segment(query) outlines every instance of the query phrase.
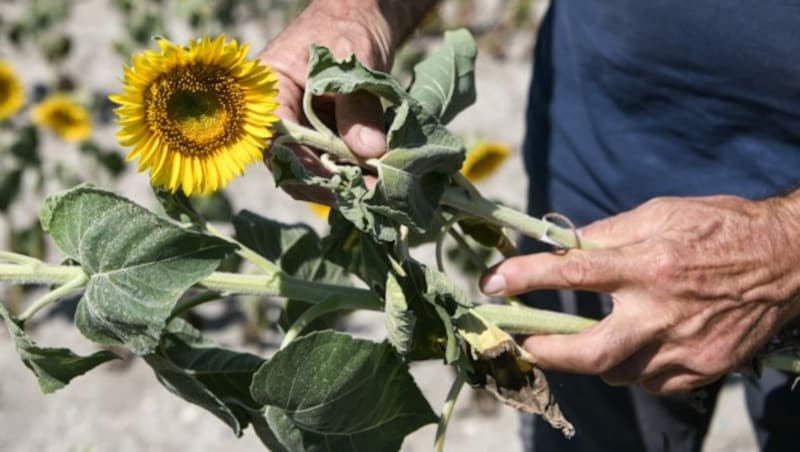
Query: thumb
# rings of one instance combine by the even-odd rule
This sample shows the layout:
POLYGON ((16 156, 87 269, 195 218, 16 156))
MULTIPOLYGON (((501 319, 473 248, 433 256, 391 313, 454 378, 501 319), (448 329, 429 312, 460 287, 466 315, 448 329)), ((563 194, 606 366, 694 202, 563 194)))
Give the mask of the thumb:
POLYGON ((355 154, 365 159, 381 157, 386 149, 386 139, 383 128, 383 109, 378 98, 365 91, 356 91, 356 92, 344 95, 337 95, 335 101, 335 112, 337 128, 340 135, 355 154))

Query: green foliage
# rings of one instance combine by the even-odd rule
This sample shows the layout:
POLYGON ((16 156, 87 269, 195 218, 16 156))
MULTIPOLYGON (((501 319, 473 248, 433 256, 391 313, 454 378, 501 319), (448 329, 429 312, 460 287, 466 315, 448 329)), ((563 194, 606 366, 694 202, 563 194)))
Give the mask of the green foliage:
POLYGON ((248 390, 254 373, 265 361, 256 355, 219 348, 203 337, 200 332, 179 319, 175 319, 168 325, 168 330, 157 349, 152 353, 144 356, 145 361, 150 365, 159 381, 171 392, 189 402, 204 408, 222 420, 239 436, 248 424, 253 413, 258 411, 260 405, 253 400, 248 390))
POLYGON ((190 287, 215 270, 223 258, 234 249, 234 245, 220 239, 188 231, 115 194, 86 186, 80 186, 74 189, 48 197, 40 213, 42 228, 49 233, 60 250, 73 261, 78 262, 89 277, 86 291, 78 306, 76 324, 83 334, 97 342, 107 344, 125 344, 138 354, 151 353, 156 347, 167 320, 181 295, 190 287))
POLYGON ((118 357, 113 353, 105 350, 96 352, 88 356, 80 356, 65 348, 42 347, 36 344, 24 331, 22 327, 13 320, 1 302, 0 305, 0 316, 3 320, 8 331, 24 364, 35 374, 42 393, 52 393, 64 387, 74 378, 83 374, 101 364, 118 357))
POLYGON ((347 451, 370 450, 398 450, 405 436, 423 425, 436 421, 436 417, 410 375, 407 367, 388 344, 379 344, 335 332, 318 332, 300 338, 273 356, 254 376, 251 391, 255 400, 280 411, 283 419, 277 419, 283 427, 275 437, 290 436, 296 442, 302 442, 304 449, 287 447, 288 450, 326 450, 347 451))

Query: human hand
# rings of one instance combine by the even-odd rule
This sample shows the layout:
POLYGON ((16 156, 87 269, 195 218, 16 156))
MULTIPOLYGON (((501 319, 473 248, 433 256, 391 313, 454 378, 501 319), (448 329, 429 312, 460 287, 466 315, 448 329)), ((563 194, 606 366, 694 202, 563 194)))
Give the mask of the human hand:
POLYGON ((543 368, 599 375, 610 385, 639 384, 652 393, 682 392, 712 382, 746 361, 782 326, 800 313, 800 274, 797 270, 800 259, 800 245, 789 232, 798 230, 798 200, 790 198, 772 198, 761 202, 730 196, 692 198, 658 198, 628 212, 589 225, 580 231, 581 236, 600 245, 601 249, 571 250, 561 254, 541 253, 511 258, 488 270, 480 284, 485 293, 511 295, 538 289, 572 289, 611 293, 614 310, 599 323, 576 335, 529 336, 523 344, 543 368))
MULTIPOLYGON (((388 71, 392 61, 394 45, 391 27, 381 14, 377 7, 370 8, 364 3, 351 7, 344 1, 314 1, 280 35, 275 38, 259 56, 262 61, 274 70, 278 79, 277 115, 287 121, 304 122, 302 101, 306 80, 310 44, 315 43, 328 47, 337 58, 346 58, 354 54, 367 66, 377 70, 388 71)), ((365 159, 378 157, 385 152, 385 138, 383 130, 383 111, 378 98, 366 92, 356 92, 352 94, 315 99, 315 111, 335 128, 354 154, 365 159)), ((306 147, 293 148, 307 168, 320 174, 326 173, 315 153, 306 147)), ((310 191, 301 187, 292 187, 290 194, 296 198, 326 202, 330 202, 329 196, 319 191, 310 191)))

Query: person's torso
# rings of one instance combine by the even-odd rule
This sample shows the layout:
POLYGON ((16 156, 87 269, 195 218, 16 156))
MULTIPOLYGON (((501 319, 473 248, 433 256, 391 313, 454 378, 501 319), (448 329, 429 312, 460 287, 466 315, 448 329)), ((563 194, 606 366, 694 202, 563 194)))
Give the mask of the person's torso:
POLYGON ((752 198, 768 196, 793 187, 800 179, 800 1, 766 0, 759 2, 707 0, 554 0, 538 39, 526 143, 526 161, 535 195, 549 201, 545 208, 561 211, 580 224, 634 207, 652 197, 666 195, 735 194, 752 198))

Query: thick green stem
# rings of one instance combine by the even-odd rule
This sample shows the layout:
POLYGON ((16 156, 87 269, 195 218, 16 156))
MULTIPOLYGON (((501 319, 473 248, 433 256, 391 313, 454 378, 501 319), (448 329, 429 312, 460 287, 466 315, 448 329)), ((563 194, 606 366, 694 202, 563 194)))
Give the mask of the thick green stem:
POLYGON ((10 282, 16 284, 61 284, 66 283, 74 279, 84 272, 79 266, 55 266, 42 263, 34 263, 32 264, 0 264, 0 282, 10 282))
POLYGON ((795 374, 800 374, 800 358, 795 353, 785 352, 778 352, 766 356, 762 362, 763 367, 771 368, 795 374))
POLYGON ((73 290, 83 287, 88 279, 88 276, 82 272, 71 280, 59 287, 49 292, 34 302, 22 313, 18 317, 19 322, 24 322, 33 316, 37 312, 52 303, 63 297, 73 290))
POLYGON ((436 452, 443 452, 447 428, 452 417, 457 399, 466 380, 461 373, 458 373, 448 393, 437 428, 434 447, 436 452))
POLYGON ((563 248, 593 248, 593 244, 584 240, 580 240, 575 231, 560 227, 548 221, 531 217, 514 209, 499 205, 481 196, 469 192, 461 187, 448 187, 444 192, 441 202, 444 204, 494 223, 514 229, 529 237, 563 248))
POLYGON ((337 157, 357 164, 361 166, 365 166, 364 161, 352 152, 343 140, 331 132, 325 127, 320 130, 316 130, 302 126, 291 121, 281 120, 275 126, 276 131, 283 136, 288 137, 290 142, 310 146, 322 150, 337 157))
POLYGON ((575 334, 597 323, 596 320, 581 317, 557 312, 533 308, 517 304, 511 305, 482 304, 473 308, 479 315, 507 332, 515 334, 575 334))

